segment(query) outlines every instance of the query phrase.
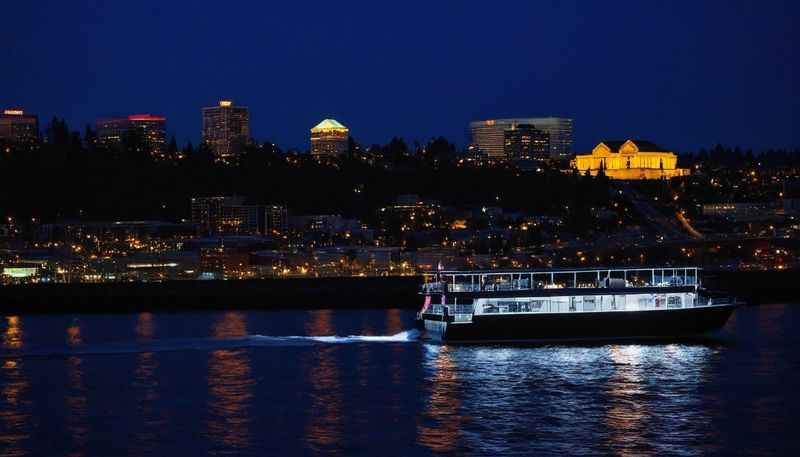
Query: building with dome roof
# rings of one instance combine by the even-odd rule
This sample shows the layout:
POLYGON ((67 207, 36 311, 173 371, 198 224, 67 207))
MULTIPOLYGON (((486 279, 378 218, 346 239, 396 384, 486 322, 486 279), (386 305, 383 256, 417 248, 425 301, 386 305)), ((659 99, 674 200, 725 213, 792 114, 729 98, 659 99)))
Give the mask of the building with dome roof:
POLYGON ((334 119, 325 119, 311 129, 311 155, 318 159, 331 158, 340 157, 348 152, 349 129, 334 119))
POLYGON ((592 150, 591 154, 577 155, 572 164, 579 172, 584 173, 588 171, 591 175, 596 175, 602 169, 607 176, 612 179, 629 180, 654 179, 670 178, 689 175, 689 169, 677 168, 677 155, 672 152, 649 141, 627 139, 629 140, 609 140, 601 142, 592 150))

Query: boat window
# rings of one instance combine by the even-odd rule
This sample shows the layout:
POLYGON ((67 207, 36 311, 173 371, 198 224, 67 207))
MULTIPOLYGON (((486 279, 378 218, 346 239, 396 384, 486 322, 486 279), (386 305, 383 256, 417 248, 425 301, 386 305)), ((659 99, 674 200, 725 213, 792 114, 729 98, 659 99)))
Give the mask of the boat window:
POLYGON ((682 297, 678 296, 671 296, 669 297, 668 298, 668 306, 678 308, 682 306, 682 297))

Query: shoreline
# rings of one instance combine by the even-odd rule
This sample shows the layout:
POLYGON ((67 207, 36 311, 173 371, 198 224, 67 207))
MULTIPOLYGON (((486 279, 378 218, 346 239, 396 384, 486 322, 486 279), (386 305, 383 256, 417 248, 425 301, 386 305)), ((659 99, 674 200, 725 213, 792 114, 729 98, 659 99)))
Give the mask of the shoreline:
MULTIPOLYGON (((389 277, 352 277, 265 279, 253 280, 171 281, 147 283, 94 283, 16 285, 0 287, 0 312, 6 314, 87 312, 96 313, 120 313, 138 311, 162 311, 248 309, 274 310, 287 309, 346 309, 387 308, 418 309, 422 301, 417 292, 422 281, 421 276, 389 277)), ((800 291, 800 270, 779 271, 704 271, 703 282, 708 289, 724 291, 739 298, 749 305, 773 303, 796 299, 800 291)))

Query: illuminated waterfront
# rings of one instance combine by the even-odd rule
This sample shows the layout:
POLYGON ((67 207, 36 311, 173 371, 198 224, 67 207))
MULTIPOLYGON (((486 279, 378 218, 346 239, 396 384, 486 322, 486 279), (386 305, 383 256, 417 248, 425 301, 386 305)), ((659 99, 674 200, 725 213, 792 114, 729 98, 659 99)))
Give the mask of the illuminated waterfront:
POLYGON ((800 402, 794 387, 800 380, 796 355, 800 346, 800 308, 796 304, 740 308, 719 337, 643 344, 556 346, 439 346, 420 341, 410 330, 414 312, 401 310, 345 311, 154 313, 103 315, 5 315, 0 326, 3 362, 0 371, 0 455, 125 455, 437 455, 562 454, 676 455, 729 454, 734 452, 794 454, 800 448, 789 427, 800 402), (334 335, 342 338, 305 338, 334 335))

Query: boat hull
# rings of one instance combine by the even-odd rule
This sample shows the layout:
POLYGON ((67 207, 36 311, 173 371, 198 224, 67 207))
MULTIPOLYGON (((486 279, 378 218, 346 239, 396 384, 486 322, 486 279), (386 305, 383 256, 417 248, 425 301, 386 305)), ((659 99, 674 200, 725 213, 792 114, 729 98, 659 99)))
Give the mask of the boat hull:
POLYGON ((660 338, 701 335, 720 329, 727 321, 735 309, 735 305, 713 305, 709 306, 675 309, 630 311, 510 314, 475 315, 471 322, 456 322, 438 315, 424 314, 422 319, 428 335, 435 339, 453 342, 573 341, 587 340, 660 338))

